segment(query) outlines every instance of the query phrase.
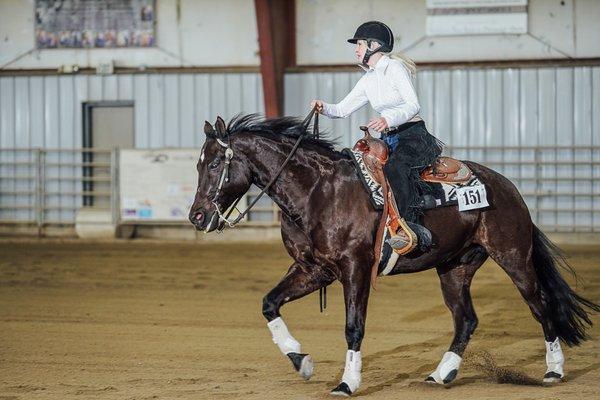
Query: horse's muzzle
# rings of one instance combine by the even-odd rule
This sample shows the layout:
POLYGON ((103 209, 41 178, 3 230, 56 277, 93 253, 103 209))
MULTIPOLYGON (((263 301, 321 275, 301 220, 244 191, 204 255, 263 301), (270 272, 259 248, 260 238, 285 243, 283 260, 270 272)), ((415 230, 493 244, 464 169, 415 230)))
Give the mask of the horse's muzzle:
POLYGON ((201 211, 197 211, 190 213, 189 221, 195 226, 196 230, 204 230, 208 233, 216 229, 218 224, 215 217, 216 211, 213 211, 212 213, 201 211))

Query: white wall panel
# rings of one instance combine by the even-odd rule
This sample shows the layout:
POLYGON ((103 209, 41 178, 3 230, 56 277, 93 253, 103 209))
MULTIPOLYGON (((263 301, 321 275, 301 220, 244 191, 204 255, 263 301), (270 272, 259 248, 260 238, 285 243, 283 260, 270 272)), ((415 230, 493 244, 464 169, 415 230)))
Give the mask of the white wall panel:
POLYGON ((76 64, 82 68, 87 67, 95 68, 101 62, 112 62, 119 67, 143 68, 147 66, 172 67, 189 66, 222 66, 226 65, 259 66, 257 31, 254 2, 250 0, 157 0, 156 15, 156 47, 148 48, 80 49, 53 49, 35 50, 34 45, 34 2, 19 0, 1 0, 0 6, 0 67, 19 69, 57 68, 61 65, 76 64))
POLYGON ((395 36, 395 51, 401 51, 420 62, 468 60, 479 60, 592 58, 600 56, 600 26, 597 22, 600 18, 600 2, 596 0, 566 0, 562 1, 532 0, 528 1, 528 33, 515 35, 503 34, 428 36, 426 31, 427 5, 425 0, 297 0, 297 52, 299 65, 349 64, 354 62, 353 46, 345 42, 362 22, 379 19, 389 25, 395 36))
POLYGON ((180 108, 180 89, 179 76, 174 74, 170 74, 168 75, 163 75, 164 93, 164 110, 162 114, 164 115, 164 124, 161 128, 161 136, 163 136, 165 140, 163 146, 166 147, 181 147, 179 110, 180 108))
POLYGON ((3 148, 14 147, 78 148, 82 146, 82 103, 94 101, 132 101, 134 105, 135 147, 140 148, 153 148, 165 146, 181 147, 202 145, 204 119, 214 123, 218 114, 227 120, 240 112, 249 113, 264 112, 261 76, 256 73, 221 73, 211 74, 203 73, 191 74, 129 74, 106 76, 90 75, 60 76, 0 77, 0 144, 3 148))
MULTIPOLYGON (((26 193, 35 189, 35 180, 14 180, 5 177, 36 175, 35 166, 15 163, 35 162, 35 152, 5 150, 14 147, 23 148, 76 149, 82 147, 82 104, 91 101, 133 101, 134 108, 135 148, 182 147, 200 147, 204 140, 203 127, 205 119, 214 122, 218 114, 227 120, 239 112, 263 112, 261 75, 254 73, 241 74, 183 74, 146 74, 101 76, 87 75, 63 76, 0 77, 0 162, 11 162, 0 166, 0 194, 0 219, 34 220, 35 211, 23 209, 8 209, 1 207, 15 204, 35 205, 35 195, 26 193)), ((48 193, 73 193, 82 189, 81 183, 73 179, 82 176, 81 166, 60 166, 52 164, 81 162, 81 155, 76 153, 51 151, 45 156, 48 163, 45 173, 48 179, 45 183, 48 193)), ((45 198, 46 205, 54 208, 45 213, 46 220, 73 221, 75 214, 71 209, 82 204, 81 196, 52 194, 45 198)))

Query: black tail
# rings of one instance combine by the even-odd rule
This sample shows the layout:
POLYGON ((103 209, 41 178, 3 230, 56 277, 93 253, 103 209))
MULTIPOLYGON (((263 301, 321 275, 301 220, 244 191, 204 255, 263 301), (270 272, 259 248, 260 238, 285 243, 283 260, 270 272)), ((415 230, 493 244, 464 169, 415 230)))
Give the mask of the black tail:
POLYGON ((596 312, 600 312, 600 306, 580 296, 573 291, 561 275, 558 269, 559 266, 575 275, 575 271, 566 262, 563 252, 544 235, 535 225, 533 231, 533 263, 539 281, 541 285, 542 299, 546 306, 546 311, 559 338, 563 340, 569 346, 578 345, 588 338, 585 329, 592 324, 584 306, 596 312))

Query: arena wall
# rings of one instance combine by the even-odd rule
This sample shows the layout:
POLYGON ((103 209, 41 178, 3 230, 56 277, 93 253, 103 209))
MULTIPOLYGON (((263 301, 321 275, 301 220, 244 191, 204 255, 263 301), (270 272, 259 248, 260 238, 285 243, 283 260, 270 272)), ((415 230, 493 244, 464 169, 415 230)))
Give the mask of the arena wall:
POLYGON ((600 27, 597 22, 600 18, 600 2, 593 0, 567 0, 561 1, 529 0, 528 5, 528 33, 515 35, 482 35, 426 36, 427 4, 425 0, 297 0, 297 19, 303 23, 297 24, 298 65, 331 64, 350 64, 353 60, 352 48, 346 42, 360 23, 369 20, 382 20, 392 28, 395 38, 395 51, 402 51, 418 62, 535 59, 595 58, 600 56, 600 27))
POLYGON ((252 0, 158 0, 156 14, 156 47, 140 49, 136 48, 112 49, 54 49, 36 50, 34 43, 34 1, 12 0, 2 0, 0 6, 0 69, 55 69, 64 64, 76 64, 81 68, 95 68, 99 63, 113 61, 115 66, 145 69, 147 67, 226 66, 232 65, 245 66, 259 66, 257 31, 254 4, 252 0))
MULTIPOLYGON (((447 154, 479 161, 506 174, 522 191, 535 220, 548 231, 600 232, 600 93, 600 26, 600 2, 587 0, 529 1, 529 34, 440 37, 425 37, 426 1, 393 0, 297 0, 297 67, 289 68, 285 78, 285 115, 305 116, 310 99, 319 98, 332 102, 340 100, 360 77, 361 71, 351 66, 352 50, 344 41, 358 23, 370 18, 388 21, 396 33, 397 50, 403 49, 421 65, 416 83, 422 107, 421 113, 432 132, 448 145, 447 154), (539 59, 533 63, 519 62, 524 59, 539 59)), ((218 114, 227 119, 238 113, 264 112, 253 1, 157 0, 157 49, 33 50, 33 1, 0 1, 0 113, 0 221, 29 221, 41 218, 34 208, 41 199, 49 209, 42 212, 47 221, 74 221, 76 208, 83 204, 77 188, 81 187, 82 103, 97 101, 125 101, 134 104, 134 148, 200 148, 203 142, 202 125, 204 120, 214 121, 218 114), (116 74, 95 76, 91 69, 75 75, 57 74, 56 69, 65 63, 94 68, 99 62, 115 60, 116 74), (41 173, 49 177, 48 182, 38 180, 41 173), (41 187, 52 195, 40 194, 41 187)), ((321 126, 344 147, 351 146, 361 134, 357 127, 374 114, 368 106, 346 120, 321 120, 321 126)), ((277 214, 266 207, 269 221, 275 221, 277 214)))
MULTIPOLYGON (((515 35, 490 35, 426 36, 427 9, 425 0, 296 0, 297 26, 297 64, 303 65, 349 64, 353 62, 352 51, 345 41, 360 23, 370 19, 379 19, 389 24, 394 31, 397 51, 402 51, 419 62, 534 59, 600 58, 600 44, 597 39, 600 35, 600 2, 593 0, 566 0, 562 1, 530 0, 528 4, 528 33, 515 35)), ((0 69, 55 69, 64 64, 77 64, 81 68, 95 68, 99 62, 114 61, 116 67, 146 68, 151 67, 235 66, 259 66, 259 61, 255 9, 253 0, 157 0, 156 49, 90 49, 70 50, 58 49, 38 50, 34 49, 34 1, 4 0, 0 4, 0 69)))
MULTIPOLYGON (((552 231, 574 230, 587 232, 600 230, 600 187, 597 181, 600 164, 600 102, 593 100, 600 98, 600 67, 541 67, 537 68, 479 68, 423 69, 418 74, 417 87, 422 106, 421 113, 432 131, 449 146, 448 152, 458 157, 479 161, 506 174, 523 193, 536 221, 552 231)), ((133 100, 135 113, 135 148, 200 148, 203 141, 201 126, 205 119, 213 121, 218 114, 228 119, 239 112, 263 112, 260 76, 254 73, 233 74, 154 74, 97 76, 0 77, 0 142, 3 148, 78 148, 82 147, 81 120, 81 102, 95 100, 133 100)), ((294 72, 286 75, 286 114, 301 116, 307 112, 310 99, 315 98, 336 101, 347 93, 359 77, 361 72, 294 72)), ((356 128, 374 114, 366 107, 347 120, 322 120, 320 125, 339 141, 340 148, 351 146, 362 133, 356 128)), ((24 201, 10 192, 19 190, 17 182, 4 179, 1 183, 4 201, 24 201)), ((31 218, 31 211, 1 209, 2 219, 31 218)), ((57 162, 73 161, 73 155, 55 155, 57 162)), ((55 190, 65 190, 76 183, 55 183, 55 190)), ((3 150, 4 161, 32 155, 11 155, 3 150)), ((51 200, 59 205, 73 202, 59 197, 51 200)), ((4 167, 4 174, 18 174, 18 169, 4 167)), ((69 211, 52 211, 63 218, 69 218, 69 211)), ((70 172, 62 170, 61 174, 77 174, 80 169, 72 168, 70 172)))

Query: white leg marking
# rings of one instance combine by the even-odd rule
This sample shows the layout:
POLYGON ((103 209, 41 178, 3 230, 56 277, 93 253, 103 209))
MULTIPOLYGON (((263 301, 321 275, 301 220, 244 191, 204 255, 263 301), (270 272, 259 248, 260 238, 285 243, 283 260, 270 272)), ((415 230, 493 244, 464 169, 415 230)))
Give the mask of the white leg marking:
POLYGON ((342 382, 346 383, 351 391, 353 393, 358 389, 361 383, 361 378, 362 360, 360 351, 357 352, 352 350, 348 350, 346 356, 346 360, 344 372, 342 379, 342 382))
MULTIPOLYGON (((546 348, 546 357, 547 369, 546 374, 553 372, 557 374, 562 378, 564 377, 563 367, 564 363, 564 356, 561 347, 560 342, 558 337, 552 342, 545 342, 546 348)), ((561 380, 553 376, 548 378, 544 378, 544 382, 554 382, 561 380)))
POLYGON ((301 353, 301 346, 299 342, 291 335, 285 323, 281 317, 278 317, 267 324, 269 329, 271 332, 273 341, 279 348, 284 355, 292 352, 297 353, 301 353))
POLYGON ((441 384, 445 384, 444 380, 447 379, 450 372, 454 370, 458 370, 463 359, 454 352, 446 352, 443 357, 436 370, 429 376, 434 379, 436 383, 441 384))

